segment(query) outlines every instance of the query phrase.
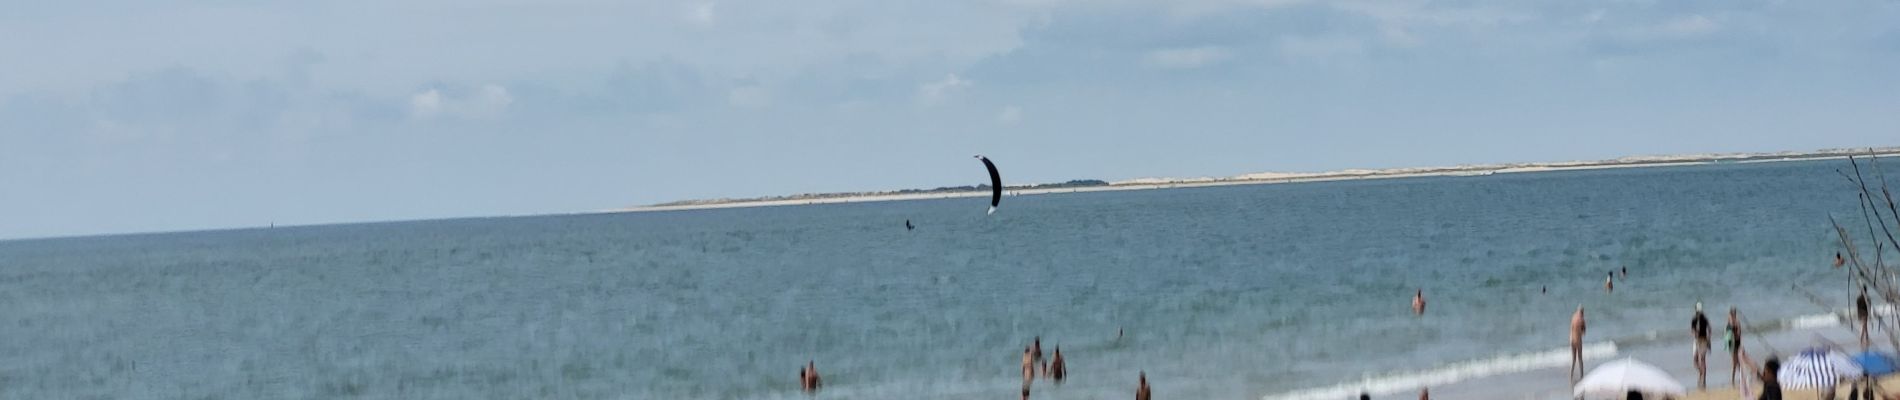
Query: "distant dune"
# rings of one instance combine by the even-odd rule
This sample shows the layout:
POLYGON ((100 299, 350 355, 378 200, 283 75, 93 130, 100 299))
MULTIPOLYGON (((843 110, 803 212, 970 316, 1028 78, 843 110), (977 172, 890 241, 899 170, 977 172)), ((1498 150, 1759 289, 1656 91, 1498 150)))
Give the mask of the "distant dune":
MULTIPOLYGON (((1321 172, 1263 172, 1224 177, 1173 178, 1167 177, 1138 178, 1112 182, 1097 180, 1073 180, 1068 182, 1005 186, 1005 194, 1009 196, 1117 190, 1133 190, 1234 185, 1436 176, 1481 176, 1505 173, 1726 163, 1770 162, 1840 158, 1869 155, 1885 156, 1900 155, 1900 147, 1832 149, 1767 153, 1722 153, 1675 155, 1632 156, 1606 160, 1523 163, 1481 164, 1435 167, 1414 167, 1383 169, 1351 169, 1321 172)), ((885 191, 802 194, 754 198, 687 200, 613 210, 617 212, 650 211, 887 201, 987 196, 991 193, 988 185, 885 191)))

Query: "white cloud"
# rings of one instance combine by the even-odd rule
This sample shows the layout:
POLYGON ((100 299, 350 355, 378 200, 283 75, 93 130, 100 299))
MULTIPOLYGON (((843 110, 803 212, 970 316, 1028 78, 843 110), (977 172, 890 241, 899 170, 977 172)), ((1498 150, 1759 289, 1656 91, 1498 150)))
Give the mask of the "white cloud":
POLYGON ((1288 36, 1280 38, 1278 45, 1278 49, 1282 56, 1290 59, 1320 61, 1329 61, 1362 56, 1365 52, 1364 43, 1360 40, 1355 38, 1339 36, 1313 37, 1288 36))
POLYGON ((703 26, 710 26, 715 22, 716 16, 716 3, 710 2, 694 3, 687 6, 684 15, 684 19, 688 22, 703 26))
POLYGON ((963 90, 973 85, 974 81, 961 78, 956 73, 950 73, 943 80, 925 83, 919 86, 918 93, 920 100, 927 104, 934 104, 942 101, 947 97, 963 90))
POLYGON ((1720 30, 1721 26, 1713 20, 1701 15, 1692 15, 1686 17, 1678 18, 1670 21, 1662 25, 1659 30, 1664 33, 1680 36, 1693 36, 1711 33, 1720 30))
POLYGON ((434 88, 412 95, 409 100, 411 117, 422 119, 432 118, 441 112, 442 105, 441 94, 434 88))
POLYGON ((1004 124, 1012 124, 1021 120, 1022 116, 1022 109, 1018 106, 1011 105, 1003 108, 996 117, 997 121, 1004 124))
POLYGON ((1230 53, 1224 48, 1217 46, 1200 46, 1198 47, 1163 49, 1148 52, 1143 58, 1143 64, 1151 67, 1169 69, 1192 69, 1224 61, 1230 57, 1230 53))
POLYGON ((754 85, 749 85, 732 88, 728 92, 727 100, 729 105, 745 108, 757 108, 766 106, 771 104, 771 95, 769 91, 762 87, 754 85))
POLYGON ((487 84, 466 93, 446 93, 434 87, 411 95, 409 101, 411 119, 430 119, 439 117, 490 118, 501 115, 514 102, 514 98, 505 87, 494 84, 487 84))

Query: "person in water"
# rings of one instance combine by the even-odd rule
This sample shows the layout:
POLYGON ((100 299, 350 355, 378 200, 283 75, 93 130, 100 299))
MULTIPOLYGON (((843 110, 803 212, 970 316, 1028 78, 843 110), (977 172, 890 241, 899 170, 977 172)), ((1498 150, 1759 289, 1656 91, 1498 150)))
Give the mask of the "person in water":
POLYGON ((1731 356, 1731 386, 1737 382, 1737 376, 1743 363, 1739 353, 1742 351, 1742 332, 1737 309, 1731 306, 1728 316, 1727 324, 1725 328, 1725 348, 1731 356))
POLYGON ((821 387, 822 383, 820 376, 815 367, 815 360, 808 361, 808 365, 802 370, 800 376, 802 389, 807 392, 815 392, 821 387))
POLYGON ((1145 375, 1145 371, 1141 371, 1139 376, 1138 387, 1136 391, 1135 398, 1137 400, 1151 400, 1151 390, 1145 375))
POLYGON ((1359 397, 1360 400, 1369 400, 1371 399, 1369 393, 1362 391, 1361 395, 1359 397))
POLYGON ((1430 398, 1429 392, 1428 388, 1422 388, 1419 396, 1419 400, 1429 400, 1430 398))
POLYGON ((1611 271, 1606 278, 1604 285, 1606 292, 1610 292, 1613 293, 1614 289, 1614 283, 1615 273, 1611 271))
POLYGON ((1049 369, 1045 374, 1051 379, 1059 383, 1065 379, 1066 375, 1066 365, 1058 344, 1052 354, 1052 359, 1049 365, 1049 369))
POLYGON ((1030 347, 1025 347, 1022 359, 1022 376, 1023 378, 1021 392, 1023 399, 1027 400, 1030 395, 1031 387, 1035 374, 1033 359, 1030 347))
POLYGON ((1421 315, 1425 312, 1426 302, 1422 294, 1422 289, 1418 289, 1412 302, 1411 308, 1415 315, 1421 315))
POLYGON ((1833 265, 1833 267, 1838 269, 1843 266, 1847 262, 1844 258, 1841 253, 1837 252, 1835 255, 1835 259, 1833 265))
POLYGON ((1867 294, 1867 287, 1862 285, 1855 301, 1856 318, 1859 324, 1859 338, 1863 348, 1869 347, 1871 343, 1869 330, 1870 312, 1870 303, 1867 294))
POLYGON ((1023 354, 1022 366, 1022 371, 1025 384, 1035 378, 1035 368, 1034 357, 1033 359, 1031 348, 1026 347, 1023 354))
POLYGON ((1033 362, 1032 366, 1038 369, 1046 369, 1046 359, 1044 358, 1044 354, 1040 346, 1040 337, 1036 336, 1032 342, 1033 358, 1033 362))
POLYGON ((1627 265, 1623 265, 1622 267, 1621 265, 1621 277, 1626 279, 1628 276, 1628 270, 1627 265))
POLYGON ((1573 382, 1581 377, 1583 367, 1582 348, 1584 335, 1587 328, 1583 306, 1579 305, 1578 309, 1573 316, 1571 323, 1570 336, 1570 345, 1572 358, 1570 375, 1573 382))
POLYGON ((1698 373, 1698 389, 1706 389, 1707 356, 1711 346, 1711 328, 1708 320, 1703 312, 1702 305, 1699 301, 1695 306, 1695 311, 1690 325, 1694 340, 1693 351, 1693 361, 1698 373))

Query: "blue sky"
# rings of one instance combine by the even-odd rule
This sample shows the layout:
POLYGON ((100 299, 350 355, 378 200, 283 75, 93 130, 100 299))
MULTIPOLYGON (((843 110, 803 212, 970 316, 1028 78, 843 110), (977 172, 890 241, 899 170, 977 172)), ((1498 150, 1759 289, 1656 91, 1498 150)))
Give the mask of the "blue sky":
POLYGON ((1142 1, 986 0, 941 2, 841 1, 339 1, 335 2, 137 1, 64 2, 0 0, 0 238, 583 211, 685 199, 978 184, 984 176, 969 154, 988 154, 1017 182, 1225 175, 1256 172, 1604 158, 1638 154, 1766 151, 1898 144, 1900 120, 1900 1, 1871 1, 1142 1))

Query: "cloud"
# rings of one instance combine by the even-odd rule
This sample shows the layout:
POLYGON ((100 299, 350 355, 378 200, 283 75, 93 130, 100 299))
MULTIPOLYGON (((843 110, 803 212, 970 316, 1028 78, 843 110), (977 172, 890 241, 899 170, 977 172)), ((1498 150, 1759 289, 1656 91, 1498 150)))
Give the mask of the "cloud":
POLYGON ((688 22, 696 25, 705 26, 710 26, 715 22, 716 16, 716 3, 710 2, 696 3, 687 5, 684 15, 684 19, 688 22))
POLYGON ((411 118, 424 120, 442 117, 467 118, 493 118, 502 115, 514 102, 514 98, 507 88, 496 84, 486 84, 470 90, 451 90, 446 93, 440 88, 431 88, 412 94, 408 101, 411 118))
POLYGON ((996 119, 999 123, 1008 124, 1013 124, 1021 120, 1022 116, 1022 110, 1019 106, 1011 105, 1005 107, 997 114, 996 119))
POLYGON ((436 89, 429 89, 429 90, 412 95, 409 102, 412 116, 425 119, 432 118, 441 112, 441 94, 436 89))
POLYGON ((1166 69, 1191 69, 1221 62, 1231 57, 1229 51, 1219 46, 1200 46, 1196 47, 1163 49, 1149 52, 1143 56, 1143 64, 1150 67, 1166 69))
POLYGON ((727 99, 729 105, 745 108, 757 108, 766 106, 771 104, 771 99, 770 92, 765 88, 755 85, 745 85, 736 87, 729 89, 727 99))
POLYGON ((1341 36, 1308 37, 1296 36, 1287 36, 1281 38, 1277 44, 1277 49, 1282 56, 1293 60, 1316 61, 1324 62, 1335 61, 1363 56, 1366 51, 1363 41, 1356 38, 1341 36))
POLYGON ((950 73, 942 80, 925 83, 919 86, 918 91, 919 99, 926 104, 935 104, 941 102, 947 97, 966 89, 974 84, 974 81, 961 78, 956 73, 950 73))
POLYGON ((1657 30, 1662 33, 1678 36, 1694 36, 1712 33, 1721 29, 1720 24, 1702 15, 1693 15, 1675 19, 1662 24, 1657 30))

